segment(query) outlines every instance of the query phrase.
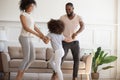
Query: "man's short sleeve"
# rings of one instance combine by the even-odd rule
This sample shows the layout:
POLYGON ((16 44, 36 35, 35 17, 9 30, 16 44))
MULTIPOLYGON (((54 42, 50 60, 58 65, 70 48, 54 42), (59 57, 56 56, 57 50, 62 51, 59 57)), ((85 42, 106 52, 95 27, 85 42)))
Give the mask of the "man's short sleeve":
POLYGON ((81 16, 77 15, 79 16, 77 16, 80 23, 82 20, 81 16))

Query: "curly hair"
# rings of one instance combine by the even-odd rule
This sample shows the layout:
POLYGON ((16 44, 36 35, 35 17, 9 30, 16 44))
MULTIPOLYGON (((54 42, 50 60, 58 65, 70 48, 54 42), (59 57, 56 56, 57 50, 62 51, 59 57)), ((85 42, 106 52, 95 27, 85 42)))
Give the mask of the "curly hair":
POLYGON ((62 33, 64 30, 64 23, 60 20, 56 20, 52 19, 47 23, 49 31, 52 33, 58 34, 62 34, 62 33))
POLYGON ((31 4, 32 4, 36 5, 36 1, 34 0, 20 0, 20 6, 19 7, 21 11, 23 11, 31 4))

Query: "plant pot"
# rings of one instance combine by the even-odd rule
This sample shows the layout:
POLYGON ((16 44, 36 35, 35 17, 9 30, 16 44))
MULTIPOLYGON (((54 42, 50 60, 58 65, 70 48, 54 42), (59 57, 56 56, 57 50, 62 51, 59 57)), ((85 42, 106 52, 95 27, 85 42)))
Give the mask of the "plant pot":
POLYGON ((99 73, 91 73, 92 80, 93 79, 99 79, 99 73))

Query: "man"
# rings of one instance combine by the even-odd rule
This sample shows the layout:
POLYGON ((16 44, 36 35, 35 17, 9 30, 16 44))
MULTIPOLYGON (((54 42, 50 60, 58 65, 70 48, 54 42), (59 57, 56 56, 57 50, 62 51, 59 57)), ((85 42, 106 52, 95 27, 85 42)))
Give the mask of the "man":
MULTIPOLYGON (((65 54, 62 59, 62 63, 63 62, 68 53, 68 51, 70 48, 73 56, 74 65, 73 66, 73 79, 71 80, 77 80, 77 76, 79 67, 79 62, 80 54, 79 49, 80 51, 79 42, 76 38, 77 35, 82 32, 84 28, 84 24, 81 18, 81 17, 74 13, 74 8, 73 4, 69 2, 70 3, 67 3, 65 7, 66 7, 66 14, 60 17, 60 20, 64 22, 65 26, 65 30, 64 30, 63 34, 66 38, 70 39, 69 42, 65 42, 65 41, 62 42, 65 53, 65 54)), ((54 73, 51 80, 57 80, 57 75, 58 74, 54 73)))

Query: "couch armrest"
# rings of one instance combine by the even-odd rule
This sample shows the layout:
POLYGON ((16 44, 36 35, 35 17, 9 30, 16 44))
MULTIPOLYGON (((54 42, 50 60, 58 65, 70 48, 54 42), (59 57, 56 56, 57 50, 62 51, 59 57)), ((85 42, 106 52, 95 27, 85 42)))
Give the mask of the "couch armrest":
POLYGON ((1 53, 2 56, 0 57, 2 57, 3 69, 4 72, 9 72, 9 65, 10 57, 8 53, 1 53))
POLYGON ((88 55, 88 56, 86 60, 86 74, 90 74, 91 73, 92 63, 92 54, 88 55))

